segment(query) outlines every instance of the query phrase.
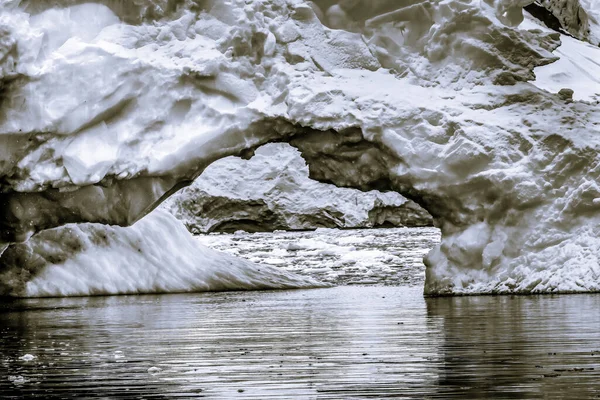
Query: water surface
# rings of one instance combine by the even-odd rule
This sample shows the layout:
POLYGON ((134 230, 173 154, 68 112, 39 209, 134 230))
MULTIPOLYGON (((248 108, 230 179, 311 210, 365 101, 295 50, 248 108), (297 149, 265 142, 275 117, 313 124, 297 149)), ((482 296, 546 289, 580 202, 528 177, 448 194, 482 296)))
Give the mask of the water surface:
POLYGON ((0 397, 76 398, 296 398, 319 399, 374 398, 599 398, 600 389, 600 295, 435 298, 423 299, 420 288, 404 287, 351 286, 338 288, 292 291, 215 293, 176 295, 17 300, 2 304, 0 311, 0 397), (36 357, 30 361, 19 359, 28 353, 36 357))
POLYGON ((200 242, 215 249, 259 263, 274 265, 292 272, 313 277, 322 281, 338 285, 363 284, 415 286, 424 286, 424 271, 423 258, 440 240, 440 230, 431 227, 417 228, 402 227, 386 229, 354 229, 350 230, 330 229, 318 229, 314 231, 299 231, 267 233, 210 234, 196 237, 200 242))

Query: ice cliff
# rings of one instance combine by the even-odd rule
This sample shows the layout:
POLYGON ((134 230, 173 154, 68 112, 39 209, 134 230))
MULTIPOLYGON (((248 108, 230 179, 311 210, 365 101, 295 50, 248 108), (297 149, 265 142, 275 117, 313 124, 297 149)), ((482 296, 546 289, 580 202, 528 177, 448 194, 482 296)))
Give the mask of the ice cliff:
POLYGON ((186 224, 191 233, 203 233, 217 231, 233 232, 243 230, 250 232, 263 231, 315 229, 321 227, 353 228, 383 226, 428 226, 432 224, 431 216, 415 203, 393 192, 383 193, 375 191, 365 193, 352 189, 340 188, 310 180, 308 168, 297 150, 284 143, 273 143, 259 148, 251 159, 246 161, 236 157, 229 157, 211 164, 193 184, 170 197, 162 206, 186 224))
MULTIPOLYGON (((568 90, 557 93, 544 90, 544 81, 533 84, 535 68, 572 57, 561 45, 561 36, 534 23, 523 27, 522 8, 532 0, 356 0, 303 2, 299 0, 215 1, 104 1, 102 5, 72 1, 12 1, 5 2, 0 17, 0 77, 2 96, 0 115, 0 243, 26 241, 35 232, 74 222, 128 225, 135 222, 175 191, 194 180, 210 163, 230 155, 250 156, 254 148, 272 141, 285 141, 298 148, 309 165, 311 179, 364 190, 377 189, 397 191, 429 210, 442 232, 442 243, 427 256, 426 294, 515 293, 600 290, 600 231, 599 143, 598 82, 593 70, 580 71, 580 82, 591 94, 582 102, 568 90)), ((590 44, 581 57, 598 61, 598 49, 590 44)), ((549 81, 560 82, 564 75, 549 73, 549 81)))

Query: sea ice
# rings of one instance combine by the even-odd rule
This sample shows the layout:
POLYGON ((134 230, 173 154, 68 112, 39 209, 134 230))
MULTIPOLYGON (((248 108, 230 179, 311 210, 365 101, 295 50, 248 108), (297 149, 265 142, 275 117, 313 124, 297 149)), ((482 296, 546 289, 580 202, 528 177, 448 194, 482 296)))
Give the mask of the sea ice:
POLYGON ((374 230, 368 229, 347 230, 331 229, 319 229, 315 231, 305 231, 270 233, 257 233, 238 236, 225 234, 215 235, 200 235, 195 238, 209 247, 259 263, 274 263, 279 268, 333 284, 355 283, 389 285, 422 285, 424 280, 423 256, 439 242, 439 231, 434 228, 387 228, 374 230))
POLYGON ((155 375, 163 371, 162 370, 162 369, 158 367, 153 366, 153 367, 148 368, 147 372, 152 375, 155 375))
POLYGON ((13 383, 13 384, 18 386, 30 382, 28 379, 20 375, 9 375, 8 377, 8 381, 13 383))

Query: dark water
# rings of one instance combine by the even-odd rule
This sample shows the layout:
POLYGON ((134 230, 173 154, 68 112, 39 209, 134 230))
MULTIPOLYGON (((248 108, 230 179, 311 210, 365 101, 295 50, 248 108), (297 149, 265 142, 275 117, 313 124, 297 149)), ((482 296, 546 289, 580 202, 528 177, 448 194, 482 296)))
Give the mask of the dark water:
POLYGON ((475 297, 424 299, 419 288, 354 286, 318 290, 54 299, 34 299, 5 302, 0 309, 0 398, 225 398, 296 398, 319 399, 385 398, 515 398, 573 399, 600 398, 600 295, 517 297, 475 297), (20 360, 26 353, 37 357, 31 361, 20 360))

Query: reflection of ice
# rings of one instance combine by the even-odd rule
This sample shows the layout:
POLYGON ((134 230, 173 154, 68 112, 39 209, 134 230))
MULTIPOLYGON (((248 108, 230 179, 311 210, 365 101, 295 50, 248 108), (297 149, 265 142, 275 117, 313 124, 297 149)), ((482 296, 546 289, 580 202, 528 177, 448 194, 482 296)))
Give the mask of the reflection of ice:
POLYGON ((11 300, 4 303, 0 317, 0 399, 17 398, 77 398, 140 398, 164 399, 185 398, 320 399, 392 398, 413 399, 597 399, 600 377, 600 347, 598 342, 600 295, 558 296, 480 296, 423 298, 422 288, 355 286, 311 290, 228 292, 169 295, 121 296, 11 300), (24 363, 17 359, 24 353, 38 354, 37 362, 24 363), (129 362, 115 362, 114 354, 121 350, 129 362), (65 348, 72 350, 68 358, 59 353, 65 348))
POLYGON ((11 375, 8 377, 8 381, 13 383, 15 385, 21 385, 30 381, 20 375, 11 375))
POLYGON ((424 278, 424 269, 422 258, 439 240, 439 231, 434 228, 394 228, 392 229, 371 229, 353 230, 319 229, 315 231, 242 234, 214 234, 196 237, 205 245, 238 256, 246 258, 254 262, 276 266, 292 272, 315 277, 320 280, 336 284, 376 284, 395 285, 399 284, 422 285, 424 278))

